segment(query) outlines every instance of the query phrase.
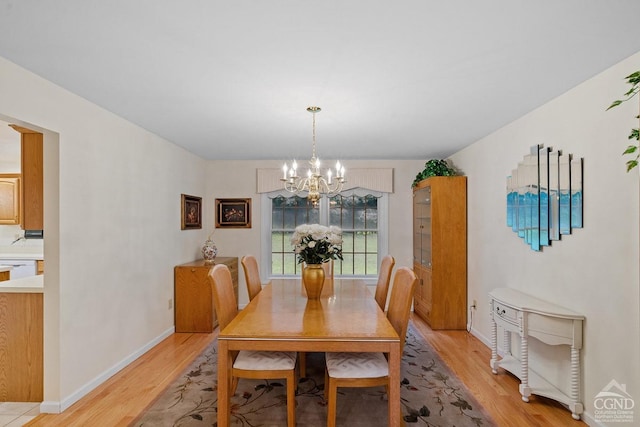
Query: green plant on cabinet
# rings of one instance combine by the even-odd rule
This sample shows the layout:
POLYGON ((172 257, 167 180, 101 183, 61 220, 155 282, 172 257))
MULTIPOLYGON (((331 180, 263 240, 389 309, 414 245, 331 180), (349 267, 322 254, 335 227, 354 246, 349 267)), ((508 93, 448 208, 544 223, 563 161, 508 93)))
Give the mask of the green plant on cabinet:
POLYGON ((454 176, 458 175, 455 169, 448 164, 446 160, 440 159, 433 159, 427 161, 423 170, 418 173, 412 184, 412 188, 416 186, 419 182, 427 178, 434 176, 454 176))

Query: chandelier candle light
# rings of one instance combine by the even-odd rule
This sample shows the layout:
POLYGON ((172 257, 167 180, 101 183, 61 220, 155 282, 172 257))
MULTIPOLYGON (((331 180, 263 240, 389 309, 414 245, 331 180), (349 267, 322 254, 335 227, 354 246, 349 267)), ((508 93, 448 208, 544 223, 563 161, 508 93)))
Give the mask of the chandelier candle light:
POLYGON ((315 114, 321 111, 321 107, 311 106, 306 109, 313 115, 313 125, 312 156, 309 162, 310 166, 306 177, 299 177, 297 174, 297 162, 294 160, 290 169, 286 163, 283 165, 283 178, 284 188, 291 193, 308 192, 307 198, 316 206, 321 196, 322 195, 330 195, 340 193, 345 182, 345 169, 338 160, 336 164, 335 178, 332 181, 333 171, 328 169, 326 178, 321 174, 320 167, 320 160, 316 154, 316 145, 315 114))

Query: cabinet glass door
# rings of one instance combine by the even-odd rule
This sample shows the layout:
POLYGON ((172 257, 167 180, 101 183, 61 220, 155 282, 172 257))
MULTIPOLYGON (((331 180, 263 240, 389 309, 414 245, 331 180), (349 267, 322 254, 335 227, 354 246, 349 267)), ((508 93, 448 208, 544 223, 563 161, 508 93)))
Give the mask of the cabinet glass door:
POLYGON ((430 268, 431 266, 431 187, 425 187, 415 191, 414 210, 414 262, 430 268))

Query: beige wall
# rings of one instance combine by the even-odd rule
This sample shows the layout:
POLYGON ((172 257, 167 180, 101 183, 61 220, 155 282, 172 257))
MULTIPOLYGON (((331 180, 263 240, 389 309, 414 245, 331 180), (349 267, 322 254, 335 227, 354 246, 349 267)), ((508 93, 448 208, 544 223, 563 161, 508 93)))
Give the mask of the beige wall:
MULTIPOLYGON (((451 158, 468 176, 468 209, 469 301, 476 299, 478 304, 473 325, 474 333, 488 342, 491 333, 487 293, 495 287, 512 287, 567 307, 586 316, 583 355, 583 398, 589 417, 594 415, 593 399, 597 393, 613 379, 627 386, 627 391, 640 402, 639 283, 639 198, 638 171, 626 173, 622 152, 628 144, 627 135, 632 127, 637 127, 638 100, 605 112, 609 104, 628 90, 623 78, 640 67, 639 53, 456 154, 451 158), (506 224, 506 178, 534 144, 543 144, 584 159, 584 226, 540 252, 533 252, 506 224)), ((555 370, 550 364, 542 362, 538 368, 560 381, 567 381, 568 369, 555 370)), ((538 352, 569 354, 567 350, 534 348, 538 352)))

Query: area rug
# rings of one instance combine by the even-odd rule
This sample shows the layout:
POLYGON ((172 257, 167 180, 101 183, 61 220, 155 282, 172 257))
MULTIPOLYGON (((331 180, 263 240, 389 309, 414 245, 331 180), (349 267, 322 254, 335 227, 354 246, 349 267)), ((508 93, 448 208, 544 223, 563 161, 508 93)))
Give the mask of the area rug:
MULTIPOLYGON (((448 368, 432 348, 410 324, 403 354, 401 372, 401 403, 405 424, 410 425, 434 427, 494 426, 494 423, 468 390, 448 368)), ((214 341, 154 403, 132 426, 140 427, 217 426, 216 416, 217 406, 217 341, 214 341)), ((240 379, 237 390, 231 401, 231 418, 233 426, 254 427, 286 426, 286 391, 284 381, 263 381, 240 379)), ((383 387, 371 388, 339 388, 338 395, 337 425, 359 427, 386 426, 388 417, 387 397, 383 387)), ((323 396, 324 384, 324 354, 311 352, 307 357, 307 377, 299 380, 296 398, 296 426, 317 427, 326 425, 326 403, 323 396)))

